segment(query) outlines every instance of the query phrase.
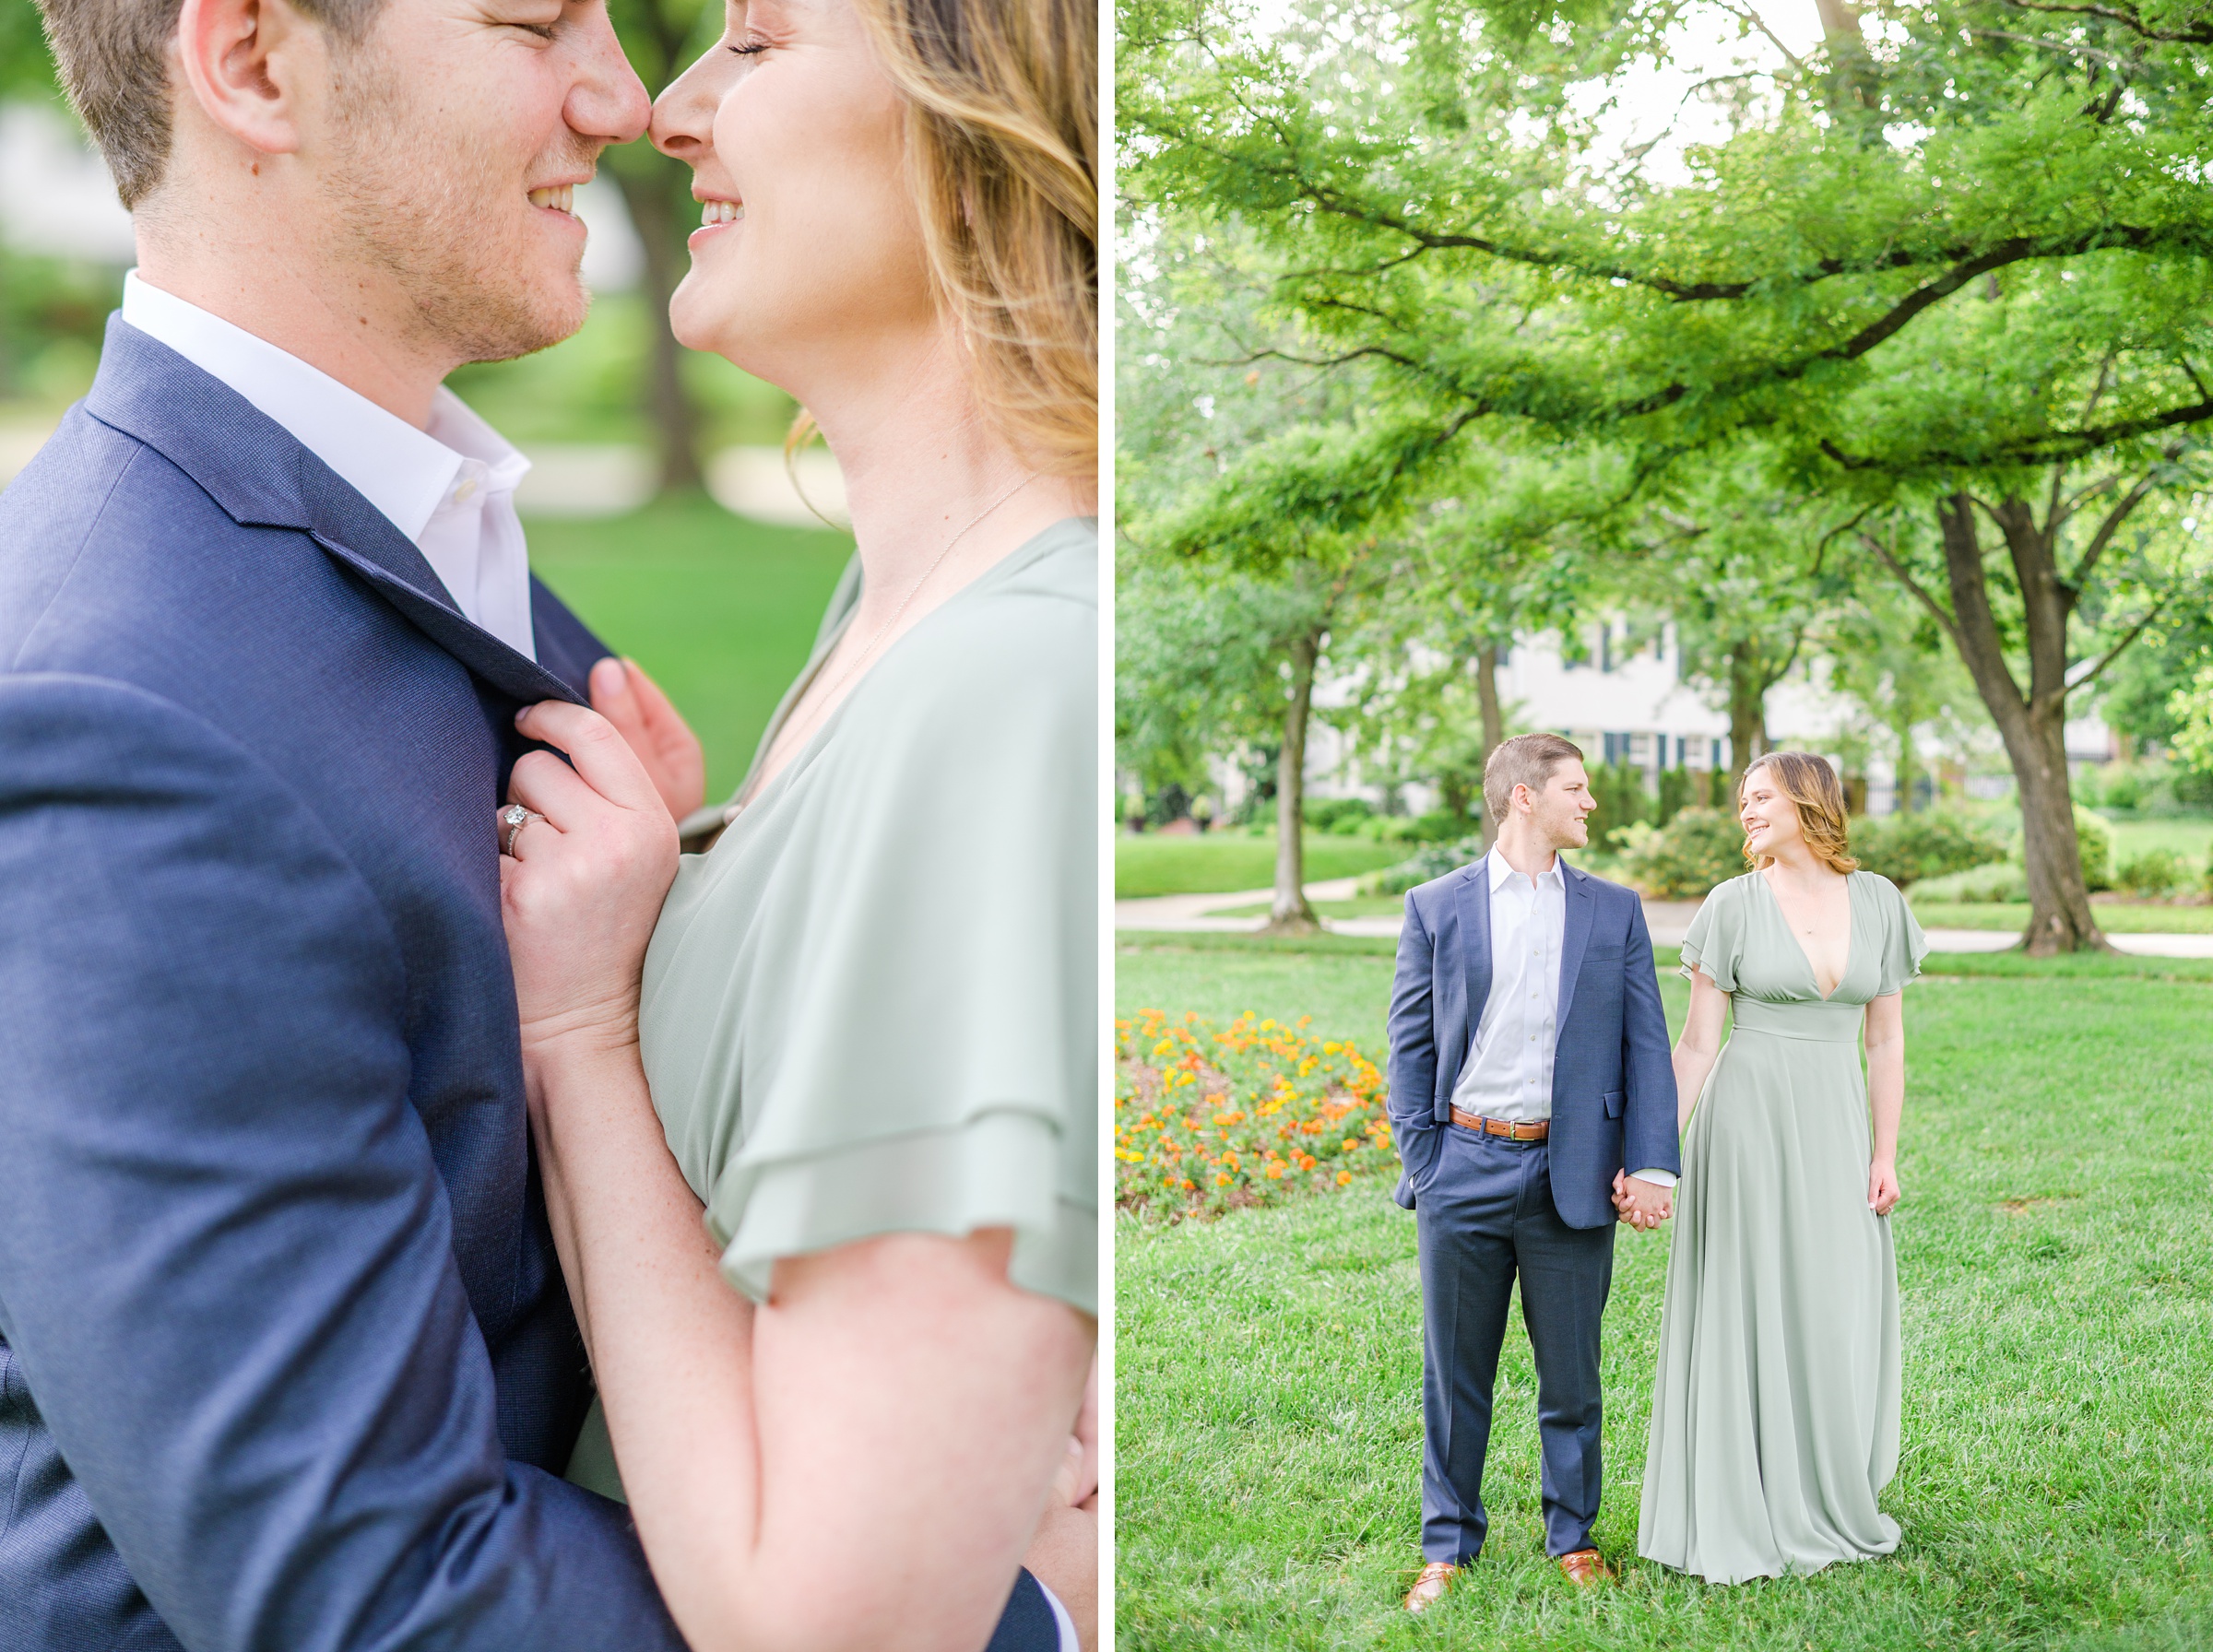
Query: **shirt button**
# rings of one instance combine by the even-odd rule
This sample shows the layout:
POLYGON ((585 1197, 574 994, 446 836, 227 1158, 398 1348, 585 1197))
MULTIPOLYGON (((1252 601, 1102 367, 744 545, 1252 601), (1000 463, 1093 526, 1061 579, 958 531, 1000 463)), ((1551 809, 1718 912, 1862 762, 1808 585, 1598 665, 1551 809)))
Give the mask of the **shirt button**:
POLYGON ((464 478, 455 489, 453 497, 456 502, 464 502, 472 495, 476 488, 476 481, 472 478, 464 478))

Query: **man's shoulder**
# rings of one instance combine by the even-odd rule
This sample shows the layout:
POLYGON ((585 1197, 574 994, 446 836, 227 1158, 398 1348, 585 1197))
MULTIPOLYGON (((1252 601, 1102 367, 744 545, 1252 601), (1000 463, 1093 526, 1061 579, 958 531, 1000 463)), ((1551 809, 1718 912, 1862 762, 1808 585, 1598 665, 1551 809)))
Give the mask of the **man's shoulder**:
POLYGON ((1606 879, 1568 863, 1568 877, 1601 906, 1626 911, 1639 906, 1641 895, 1633 888, 1606 879))
POLYGON ((1438 877, 1414 886, 1407 891, 1405 898, 1409 904, 1428 911, 1439 902, 1450 899, 1453 891, 1483 866, 1484 856, 1457 867, 1438 877))

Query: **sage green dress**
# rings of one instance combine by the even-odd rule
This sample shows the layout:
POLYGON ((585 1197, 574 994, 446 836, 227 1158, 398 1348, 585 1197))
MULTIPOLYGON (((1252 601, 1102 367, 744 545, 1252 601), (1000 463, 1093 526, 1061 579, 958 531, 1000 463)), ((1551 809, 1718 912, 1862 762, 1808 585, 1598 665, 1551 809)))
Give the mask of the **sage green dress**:
MULTIPOLYGON (((641 1011, 643 1064, 669 1145, 704 1212, 730 1285, 764 1302, 775 1260, 888 1233, 1012 1228, 1013 1282, 1097 1314, 1098 869, 1098 526, 1086 517, 1049 527, 928 614, 887 650, 799 754, 740 810, 707 854, 684 856, 645 959, 641 1011)), ((834 599, 812 657, 762 738, 762 753, 836 640, 859 597, 857 564, 834 599)), ((602 1418, 595 1407, 569 1478, 620 1496, 602 1418)))
POLYGON ((1872 1129, 1861 1048, 1865 1005, 1915 977, 1928 945, 1899 891, 1884 877, 1850 873, 1850 962, 1833 996, 1820 997, 1810 963, 1763 876, 1748 873, 1713 890, 1681 947, 1685 975, 1699 967, 1732 998, 1733 1028, 1687 1127, 1668 1271, 1637 1547, 1643 1557, 1720 1584, 1797 1573, 1893 1552, 1900 1529, 1876 1504, 1898 1463, 1900 1410, 1899 1303, 1890 1223, 1868 1208, 1872 1129))

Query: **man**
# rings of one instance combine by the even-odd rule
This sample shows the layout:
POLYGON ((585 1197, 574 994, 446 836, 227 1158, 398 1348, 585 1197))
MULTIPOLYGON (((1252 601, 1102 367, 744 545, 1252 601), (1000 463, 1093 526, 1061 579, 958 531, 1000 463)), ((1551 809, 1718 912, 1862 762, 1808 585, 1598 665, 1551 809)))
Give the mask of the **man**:
POLYGON ((582 323, 581 230, 567 204, 605 145, 638 136, 649 106, 595 0, 42 0, 63 76, 136 215, 139 259, 91 393, 0 502, 0 1646, 11 1652, 149 1648, 677 1649, 625 1512, 560 1478, 591 1395, 531 1163, 494 835, 521 703, 593 694, 644 755, 674 813, 699 804, 698 749, 671 711, 529 575, 512 491, 527 463, 439 386, 455 365, 543 348, 582 323))
POLYGON ((1592 799, 1578 747, 1541 733, 1502 742, 1485 765, 1485 801, 1498 835, 1488 856, 1408 893, 1390 1018, 1390 1112, 1404 1171, 1395 1197, 1415 1211, 1425 1318, 1423 1569, 1404 1605, 1418 1613, 1445 1594, 1455 1573, 1479 1554, 1488 1525, 1480 1494, 1496 1373, 1516 1273, 1537 1371, 1546 1547, 1571 1582, 1592 1585, 1613 1575, 1589 1539, 1601 1497, 1600 1327, 1610 1281, 1615 1220, 1649 1229, 1665 1217, 1680 1165, 1669 1044, 1648 935, 1636 894, 1569 867, 1559 852, 1584 846, 1592 799))

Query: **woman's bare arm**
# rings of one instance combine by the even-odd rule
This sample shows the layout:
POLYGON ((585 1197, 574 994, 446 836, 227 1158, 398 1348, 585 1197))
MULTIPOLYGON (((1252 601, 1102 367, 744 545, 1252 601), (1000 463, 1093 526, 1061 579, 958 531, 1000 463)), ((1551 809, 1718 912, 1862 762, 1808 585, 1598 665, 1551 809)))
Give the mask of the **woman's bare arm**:
POLYGON ((1092 1319, 1008 1281, 1009 1232, 882 1236, 777 1264, 767 1305, 754 1306, 721 1279, 698 1204, 669 1152, 649 1096, 636 1044, 638 970, 676 862, 673 822, 641 765, 607 721, 579 707, 551 702, 525 711, 517 726, 569 753, 574 768, 543 752, 526 755, 514 769, 512 795, 542 816, 516 832, 502 889, 523 1023, 524 1065, 550 1217, 590 1351, 633 1517, 663 1596, 694 1652, 974 1652, 988 1637, 1063 1467, 1096 1336, 1092 1319))
POLYGON ((1894 993, 1870 1000, 1865 1011, 1864 1032, 1873 1135, 1868 1197, 1870 1206, 1879 1215, 1887 1215, 1901 1197, 1896 1164, 1904 1092, 1904 1040, 1901 994, 1894 993))
POLYGON ((1679 1130, 1686 1128, 1719 1053, 1729 998, 1702 969, 1693 969, 1692 995, 1684 1028, 1674 1049, 1673 1061, 1676 1087, 1679 1130))
POLYGON ((903 1233, 779 1263, 770 1305, 755 1307, 722 1280, 695 1201, 667 1150, 633 1054, 538 1047, 530 1054, 534 1115, 550 1215, 584 1319, 612 1440, 642 1542, 673 1614, 695 1652, 834 1652, 842 1647, 971 1652, 988 1636, 1016 1568, 1037 1533, 1080 1402, 1096 1329, 1083 1315, 1006 1281, 1010 1237, 1003 1229, 956 1239, 903 1233))

